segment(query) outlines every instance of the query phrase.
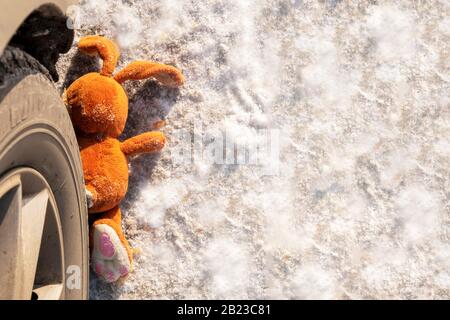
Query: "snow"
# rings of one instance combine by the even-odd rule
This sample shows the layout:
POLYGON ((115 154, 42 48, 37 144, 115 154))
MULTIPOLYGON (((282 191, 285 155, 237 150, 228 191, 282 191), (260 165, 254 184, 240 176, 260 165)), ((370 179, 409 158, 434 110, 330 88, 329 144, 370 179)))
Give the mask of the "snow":
MULTIPOLYGON (((90 298, 97 299, 299 298, 304 299, 427 298, 450 299, 450 179, 449 34, 449 1, 389 1, 181 0, 160 1, 152 0, 83 0, 74 10, 77 39, 83 35, 100 34, 116 39, 122 50, 118 70, 133 60, 146 59, 172 64, 182 69, 187 83, 179 90, 163 88, 149 80, 126 84, 131 110, 123 139, 145 131, 158 119, 165 119, 168 144, 160 156, 140 156, 130 163, 130 188, 122 207, 124 217, 123 226, 132 245, 142 251, 136 257, 134 272, 123 286, 105 285, 92 276, 90 298)), ((75 47, 59 60, 60 90, 78 75, 99 68, 90 59, 77 57, 75 47)))
POLYGON ((136 199, 136 218, 142 223, 147 224, 153 228, 161 227, 164 223, 165 212, 171 208, 174 207, 182 202, 183 198, 187 193, 187 186, 185 185, 177 179, 168 179, 157 186, 145 183, 139 189, 138 201, 136 199), (151 215, 147 214, 152 211, 151 215))
POLYGON ((440 201, 439 195, 430 192, 420 185, 410 185, 399 193, 395 202, 397 209, 399 223, 402 228, 403 237, 410 241, 416 243, 420 241, 425 241, 429 240, 438 235, 434 233, 438 228, 440 221, 441 208, 443 207, 440 201))
POLYGON ((389 5, 385 6, 381 5, 377 7, 372 7, 369 11, 369 15, 367 19, 367 27, 369 35, 375 43, 378 59, 391 63, 413 59, 416 54, 416 44, 415 39, 417 31, 415 22, 411 11, 402 10, 395 6, 389 5))

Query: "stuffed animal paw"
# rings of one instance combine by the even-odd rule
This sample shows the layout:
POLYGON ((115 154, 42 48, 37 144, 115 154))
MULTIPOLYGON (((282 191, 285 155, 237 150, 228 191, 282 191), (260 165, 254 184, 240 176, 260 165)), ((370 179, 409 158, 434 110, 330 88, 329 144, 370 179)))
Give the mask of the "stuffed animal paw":
POLYGON ((132 269, 132 264, 133 258, 131 249, 123 234, 121 226, 121 213, 119 207, 115 207, 102 215, 99 219, 94 222, 91 228, 91 242, 92 246, 91 263, 94 270, 100 278, 107 282, 114 282, 120 279, 126 278, 132 269))
POLYGON ((83 167, 87 202, 89 213, 98 215, 91 226, 90 239, 92 258, 91 265, 96 273, 107 282, 114 282, 127 276, 131 270, 133 257, 131 249, 122 231, 119 205, 128 190, 128 162, 130 157, 138 154, 158 152, 164 147, 165 139, 163 133, 157 131, 147 132, 123 141, 117 139, 124 130, 128 114, 128 98, 121 84, 128 80, 140 80, 152 77, 164 85, 174 87, 182 85, 185 79, 178 69, 172 66, 148 61, 134 61, 113 76, 114 70, 119 57, 119 51, 115 43, 101 36, 90 36, 80 39, 78 46, 80 51, 89 55, 98 55, 103 61, 102 71, 89 73, 74 81, 65 92, 64 98, 77 135, 83 167))

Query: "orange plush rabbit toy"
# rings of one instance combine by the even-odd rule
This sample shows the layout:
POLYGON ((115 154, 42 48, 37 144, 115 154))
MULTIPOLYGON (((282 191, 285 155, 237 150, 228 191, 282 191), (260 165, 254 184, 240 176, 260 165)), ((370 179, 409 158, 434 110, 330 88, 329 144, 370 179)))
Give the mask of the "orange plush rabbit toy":
POLYGON ((118 205, 125 196, 128 186, 128 157, 142 153, 158 152, 164 147, 165 139, 163 133, 155 131, 147 132, 121 142, 117 139, 124 129, 128 113, 128 98, 121 84, 125 81, 154 78, 166 86, 176 87, 183 84, 184 78, 180 71, 174 67, 153 62, 143 61, 132 62, 112 77, 119 55, 119 51, 115 43, 101 36, 89 36, 81 39, 78 44, 79 51, 89 55, 99 55, 103 62, 101 73, 89 73, 74 81, 65 92, 65 99, 78 139, 82 162, 89 213, 96 215, 90 231, 91 265, 96 273, 107 282, 114 282, 127 276, 132 269, 133 253, 124 236, 121 225, 121 213, 118 205))

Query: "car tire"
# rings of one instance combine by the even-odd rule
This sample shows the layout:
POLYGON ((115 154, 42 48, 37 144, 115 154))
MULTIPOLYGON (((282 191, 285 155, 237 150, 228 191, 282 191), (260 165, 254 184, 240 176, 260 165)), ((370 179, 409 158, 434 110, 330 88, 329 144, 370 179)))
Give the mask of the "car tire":
POLYGON ((89 256, 88 237, 88 219, 81 162, 76 137, 67 111, 47 71, 36 59, 17 48, 7 47, 0 59, 0 299, 88 299, 89 256))

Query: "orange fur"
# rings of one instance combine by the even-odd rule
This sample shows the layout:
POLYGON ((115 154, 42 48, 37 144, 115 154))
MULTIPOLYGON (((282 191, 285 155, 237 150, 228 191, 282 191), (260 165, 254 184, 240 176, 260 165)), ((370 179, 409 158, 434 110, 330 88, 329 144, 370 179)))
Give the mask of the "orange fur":
POLYGON ((97 213, 109 210, 118 205, 125 195, 128 187, 128 163, 126 158, 120 149, 120 143, 117 139, 111 138, 106 138, 100 141, 92 138, 79 138, 80 151, 86 188, 94 194, 94 205, 89 210, 90 213, 97 213))
POLYGON ((140 80, 153 77, 164 85, 171 87, 176 87, 181 86, 184 82, 184 77, 178 69, 172 66, 163 64, 145 61, 135 61, 126 66, 126 67, 115 75, 114 78, 117 82, 122 83, 128 80, 140 80))
POLYGON ((73 82, 66 92, 66 101, 70 106, 70 114, 75 127, 79 130, 85 133, 101 133, 113 137, 117 137, 123 132, 128 114, 128 98, 123 88, 114 79, 95 73, 88 73, 73 82))
POLYGON ((119 56, 119 52, 116 45, 111 41, 99 36, 92 36, 79 39, 79 49, 86 54, 93 55, 97 54, 104 60, 101 73, 89 73, 81 77, 72 83, 65 93, 65 98, 73 124, 77 131, 86 189, 92 194, 92 205, 89 209, 89 213, 100 213, 93 225, 100 224, 107 224, 115 230, 128 253, 131 262, 132 260, 132 251, 122 232, 121 223, 121 214, 118 206, 126 194, 128 186, 128 163, 127 156, 133 156, 141 153, 158 152, 164 147, 166 137, 160 132, 147 132, 131 138, 121 143, 117 138, 124 129, 128 113, 128 98, 120 83, 127 80, 139 80, 152 77, 169 86, 179 86, 184 82, 184 78, 180 71, 174 67, 152 62, 142 61, 134 62, 130 64, 113 78, 111 77, 119 56))
POLYGON ((160 151, 164 146, 165 142, 165 138, 162 132, 147 132, 134 137, 129 139, 125 141, 121 144, 121 149, 123 153, 127 156, 131 156, 136 155, 142 153, 148 153, 160 151))
POLYGON ((113 42, 103 37, 99 36, 88 36, 83 38, 79 40, 78 46, 79 50, 86 54, 90 55, 94 55, 98 54, 103 61, 103 66, 100 74, 107 76, 111 76, 115 68, 120 54, 116 44, 113 42))

